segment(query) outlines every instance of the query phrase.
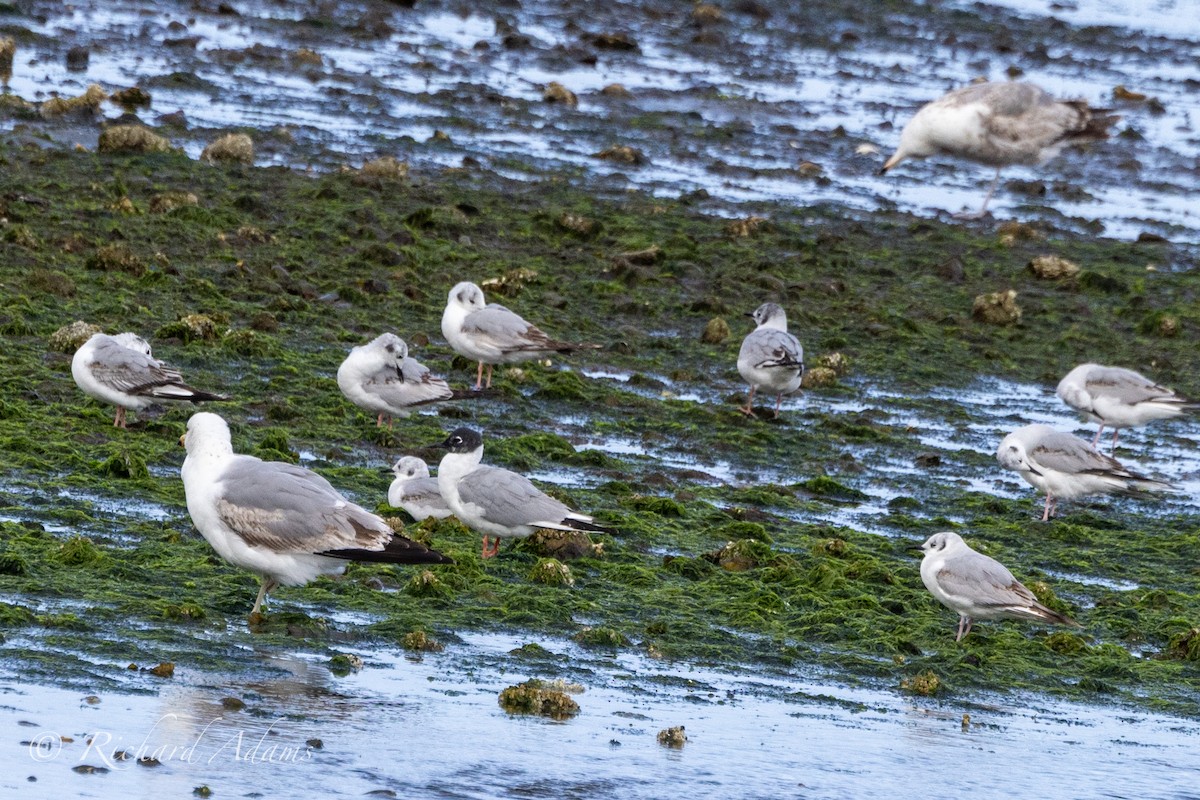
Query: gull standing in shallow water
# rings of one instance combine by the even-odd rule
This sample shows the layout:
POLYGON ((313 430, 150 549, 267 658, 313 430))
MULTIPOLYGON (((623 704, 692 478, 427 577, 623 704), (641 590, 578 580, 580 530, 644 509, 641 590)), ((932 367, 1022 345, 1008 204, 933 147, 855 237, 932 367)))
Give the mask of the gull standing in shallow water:
POLYGON ((937 600, 960 615, 956 642, 969 633, 975 619, 1025 619, 1079 627, 1077 622, 1040 604, 1031 591, 1014 578, 1010 571, 997 561, 972 549, 957 533, 941 532, 931 536, 919 547, 924 553, 920 570, 923 583, 937 600))
POLYGON ((79 388, 87 395, 116 406, 113 426, 126 429, 126 409, 140 410, 158 402, 192 402, 228 400, 226 396, 195 389, 184 382, 179 370, 153 358, 149 343, 131 331, 111 336, 98 332, 76 351, 72 360, 72 375, 79 388))
POLYGON ((460 282, 451 289, 441 323, 442 333, 453 350, 467 358, 479 362, 475 390, 483 389, 483 365, 488 364, 486 388, 491 388, 493 365, 531 360, 556 352, 565 354, 581 349, 597 349, 601 345, 562 342, 551 338, 539 329, 502 305, 485 303, 484 293, 480 287, 470 282, 460 282))
POLYGON ((396 476, 389 488, 387 497, 389 505, 404 509, 418 522, 430 517, 441 519, 451 516, 452 512, 442 496, 437 479, 431 477, 427 464, 420 457, 404 456, 397 460, 390 470, 396 476))
POLYGON ((1046 522, 1055 510, 1057 499, 1071 499, 1094 494, 1117 493, 1135 495, 1148 491, 1173 491, 1174 487, 1167 483, 1146 477, 1127 469, 1116 460, 1100 453, 1088 443, 1070 434, 1057 431, 1046 425, 1035 424, 1025 426, 1007 435, 999 445, 996 455, 1001 466, 1018 472, 1031 485, 1047 494, 1042 520, 1046 522))
POLYGON ((746 406, 740 409, 745 415, 754 416, 752 404, 755 391, 759 389, 776 395, 775 418, 779 416, 782 396, 799 390, 803 371, 803 349, 797 338, 788 332, 786 312, 776 303, 766 303, 747 315, 755 320, 757 328, 745 337, 740 349, 737 363, 738 371, 751 387, 746 406))
POLYGON ((356 406, 377 414, 377 427, 382 427, 386 415, 390 429, 393 416, 407 417, 412 407, 451 398, 453 394, 446 381, 431 375, 430 370, 409 356, 406 343, 395 334, 384 333, 365 345, 354 347, 339 367, 337 374, 338 385, 345 397, 356 406))
POLYGON ((1058 100, 1037 86, 1021 82, 984 82, 956 89, 920 108, 902 131, 898 148, 879 171, 883 174, 907 158, 922 158, 937 154, 945 154, 996 167, 996 174, 978 214, 955 215, 965 218, 982 218, 997 185, 1001 168, 1012 165, 1037 165, 1054 157, 1064 146, 1108 138, 1108 128, 1121 117, 1108 114, 1108 109, 1092 109, 1084 100, 1058 100))
POLYGON ((441 445, 450 451, 441 459, 437 480, 442 495, 454 515, 466 526, 483 534, 482 558, 497 556, 501 538, 524 538, 539 528, 566 531, 575 530, 604 532, 608 529, 595 523, 593 517, 573 511, 569 507, 538 489, 525 477, 505 469, 481 465, 483 450, 482 434, 472 429, 463 427, 452 432, 441 445))
POLYGON ((278 585, 302 585, 323 574, 341 574, 348 560, 403 564, 452 562, 447 556, 393 532, 383 519, 344 498, 327 480, 311 471, 292 464, 262 461, 256 457, 233 453, 228 425, 219 415, 198 412, 189 419, 186 432, 179 441, 188 451, 181 470, 188 511, 196 528, 222 558, 234 565, 259 574, 263 581, 251 614, 259 613, 266 595, 278 585))
POLYGON ((1188 401, 1171 390, 1157 384, 1132 370, 1086 363, 1073 368, 1059 383, 1056 391, 1059 398, 1085 415, 1087 419, 1100 424, 1092 444, 1096 447, 1105 426, 1113 427, 1112 449, 1115 450, 1120 429, 1145 425, 1150 421, 1178 416, 1190 407, 1188 401))

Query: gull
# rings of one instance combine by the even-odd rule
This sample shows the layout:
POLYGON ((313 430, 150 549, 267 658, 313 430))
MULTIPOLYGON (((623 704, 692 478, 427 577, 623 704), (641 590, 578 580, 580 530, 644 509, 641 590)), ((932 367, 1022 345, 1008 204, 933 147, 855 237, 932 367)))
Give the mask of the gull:
POLYGON ((491 388, 492 373, 494 365, 535 359, 554 352, 567 354, 580 349, 597 349, 601 345, 564 342, 552 339, 539 329, 502 305, 486 304, 483 292, 478 285, 470 282, 460 282, 451 289, 441 323, 442 333, 454 351, 479 363, 475 390, 482 389, 484 364, 488 365, 486 388, 491 388))
POLYGON ((113 335, 95 334, 77 350, 72 359, 72 374, 76 383, 84 393, 103 402, 115 404, 116 410, 113 425, 125 429, 127 409, 142 409, 157 402, 199 402, 209 400, 228 400, 226 396, 195 389, 184 382, 179 370, 153 358, 148 341, 131 332, 113 335))
POLYGON ((940 532, 932 535, 919 547, 924 553, 920 570, 923 583, 932 595, 945 606, 958 613, 960 617, 956 642, 969 633, 975 619, 1025 619, 1079 627, 1079 623, 1039 603, 1032 592, 1013 577, 1010 571, 996 560, 973 549, 955 532, 940 532))
POLYGON ((390 470, 396 476, 389 488, 387 498, 390 505, 403 509, 418 522, 430 517, 441 519, 451 516, 452 512, 442 496, 437 479, 430 477, 429 467, 422 459, 411 456, 404 456, 397 460, 390 470))
POLYGON ((393 416, 408 417, 411 407, 447 399, 454 395, 445 380, 432 376, 430 370, 408 355, 408 347, 404 341, 393 333, 384 333, 364 345, 354 347, 339 367, 337 374, 338 385, 345 397, 356 406, 377 414, 377 426, 381 428, 386 415, 390 430, 393 416))
POLYGON ((1108 114, 1109 109, 1093 109, 1083 100, 1058 100, 1036 85, 1020 82, 985 82, 958 88, 920 108, 902 131, 898 147, 879 172, 883 174, 907 158, 922 158, 937 154, 949 155, 996 167, 996 173, 979 213, 959 215, 965 218, 982 218, 997 185, 1001 168, 1015 164, 1036 165, 1053 158, 1064 146, 1108 138, 1108 128, 1121 117, 1108 114))
POLYGON ((441 459, 437 479, 442 496, 453 513, 464 525, 483 534, 481 557, 490 558, 498 554, 500 538, 524 538, 540 528, 564 531, 575 530, 605 532, 606 528, 595 523, 593 517, 573 511, 563 503, 549 496, 534 486, 526 477, 502 468, 481 465, 483 442, 481 433, 470 428, 460 427, 451 433, 441 445, 450 451, 441 459))
POLYGON ((1099 452, 1087 442, 1069 434, 1057 431, 1046 425, 1035 424, 1025 426, 1007 435, 1001 442, 996 453, 998 461, 1006 468, 1017 471, 1031 485, 1047 494, 1042 521, 1047 521, 1054 510, 1058 499, 1071 499, 1093 494, 1116 493, 1136 495, 1146 491, 1175 490, 1170 484, 1143 476, 1126 468, 1114 459, 1099 452))
POLYGON ((1096 447, 1105 425, 1114 428, 1112 446, 1114 452, 1120 428, 1143 426, 1150 421, 1178 416, 1190 407, 1188 401, 1174 392, 1129 369, 1086 363, 1073 368, 1060 382, 1056 391, 1059 398, 1084 414, 1087 419, 1097 422, 1100 426, 1092 443, 1096 447))
POLYGON ((740 373, 750 386, 747 404, 739 411, 753 417, 752 403, 755 392, 759 388, 776 395, 775 418, 779 417, 782 395, 793 393, 799 389, 803 372, 803 349, 798 339, 787 331, 786 312, 776 303, 765 303, 747 315, 755 320, 757 328, 745 337, 740 349, 737 364, 740 373))
POLYGON ((203 412, 192 415, 180 443, 188 451, 181 470, 187 507, 193 523, 218 554, 232 564, 259 574, 263 582, 250 615, 259 613, 266 595, 279 585, 302 585, 323 574, 341 574, 348 560, 403 564, 451 562, 449 557, 395 533, 382 518, 345 499, 326 479, 307 469, 292 464, 267 461, 233 452, 228 424, 217 414, 203 412))

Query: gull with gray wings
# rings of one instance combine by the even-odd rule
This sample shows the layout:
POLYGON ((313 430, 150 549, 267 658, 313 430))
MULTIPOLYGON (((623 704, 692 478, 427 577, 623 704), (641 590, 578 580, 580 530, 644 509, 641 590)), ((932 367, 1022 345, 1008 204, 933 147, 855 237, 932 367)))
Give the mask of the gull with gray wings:
POLYGON ((181 470, 188 510, 195 526, 223 560, 260 575, 263 581, 251 613, 258 614, 267 594, 279 585, 302 585, 321 575, 342 573, 348 560, 416 565, 451 562, 449 557, 395 533, 383 519, 344 498, 327 480, 313 472, 293 464, 270 462, 233 452, 228 424, 219 415, 198 412, 189 419, 186 432, 179 441, 188 451, 181 470))
POLYGON ((577 512, 538 489, 526 477, 505 469, 482 465, 483 441, 481 433, 470 428, 460 427, 451 433, 441 445, 449 450, 440 462, 437 479, 442 495, 456 518, 469 528, 483 534, 482 558, 491 558, 498 554, 501 538, 526 538, 538 529, 608 532, 606 527, 596 524, 593 517, 577 512))
POLYGON ((115 335, 95 334, 77 350, 72 359, 72 375, 76 383, 85 394, 116 406, 113 426, 127 428, 126 409, 140 410, 159 402, 193 402, 228 400, 226 396, 197 389, 184 382, 180 371, 153 357, 149 343, 131 331, 115 335))
POLYGON ((956 532, 940 532, 931 536, 919 547, 924 553, 920 571, 924 585, 939 602, 960 615, 956 642, 969 633, 975 619, 1017 619, 1038 621, 1078 627, 1078 623, 1040 603, 1029 589, 1014 578, 1010 571, 996 560, 973 549, 956 532))
POLYGON ((1058 499, 1072 499, 1094 494, 1117 493, 1135 495, 1153 491, 1174 491, 1170 484, 1141 475, 1128 469, 1114 459, 1100 453, 1088 443, 1070 434, 1057 431, 1046 425, 1035 424, 1025 426, 1007 435, 1000 443, 996 455, 1001 465, 1019 473, 1028 483, 1047 495, 1042 520, 1046 522, 1054 512, 1058 499))

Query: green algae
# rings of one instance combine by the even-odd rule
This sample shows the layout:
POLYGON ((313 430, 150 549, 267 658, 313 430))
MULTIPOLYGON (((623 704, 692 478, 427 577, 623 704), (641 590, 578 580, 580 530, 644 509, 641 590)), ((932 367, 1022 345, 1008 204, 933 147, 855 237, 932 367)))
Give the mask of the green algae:
MULTIPOLYGON (((1042 246, 886 213, 864 222, 817 209, 772 209, 773 220, 748 237, 725 236, 726 221, 677 203, 635 195, 608 203, 557 182, 497 186, 478 178, 380 185, 337 174, 312 177, 282 168, 212 170, 175 153, 116 156, 1 147, 4 192, 45 198, 46 207, 9 202, 8 218, 24 232, 3 244, 1 321, 8 345, 0 363, 9 392, 0 408, 0 454, 16 474, 0 487, 0 508, 26 524, 1 522, 0 591, 19 601, 0 607, 0 628, 37 629, 43 653, 3 652, 40 680, 82 680, 97 669, 87 656, 218 669, 246 663, 238 645, 331 647, 362 638, 405 644, 412 632, 510 628, 572 636, 585 647, 636 647, 656 657, 761 665, 804 661, 895 688, 915 676, 934 675, 942 696, 983 688, 1109 699, 1195 714, 1200 578, 1187 554, 1200 551, 1200 526, 1189 516, 1159 518, 1125 508, 1074 506, 1050 526, 1033 522, 1034 500, 1004 500, 922 477, 876 522, 896 539, 813 521, 814 513, 867 500, 853 485, 861 461, 919 451, 914 434, 871 413, 794 412, 777 423, 737 415, 736 341, 701 342, 707 321, 772 298, 805 308, 794 324, 813 353, 844 352, 858 375, 884 379, 912 391, 963 384, 980 374, 1051 383, 1078 359, 1156 364, 1159 379, 1199 396, 1193 337, 1161 335, 1164 314, 1185 334, 1200 329, 1200 278, 1188 271, 1144 273, 1141 245, 1061 235, 1055 249, 1089 267, 1075 284, 1038 285, 1023 267, 1042 246), (571 562, 574 589, 531 581, 542 555, 507 543, 498 559, 481 560, 478 536, 452 521, 423 523, 421 534, 456 562, 423 570, 354 564, 344 578, 277 590, 251 635, 245 629, 257 579, 224 564, 190 528, 177 471, 183 456, 176 443, 191 409, 143 412, 128 431, 111 428, 111 410, 81 396, 70 378, 70 354, 47 352, 49 335, 71 319, 155 336, 156 355, 181 368, 192 383, 239 399, 213 408, 231 419, 236 450, 290 462, 313 452, 312 466, 369 508, 388 488, 377 472, 401 449, 423 451, 464 419, 486 429, 488 461, 524 471, 566 464, 601 480, 569 491, 571 505, 598 515, 615 533, 595 537, 604 549, 571 562), (452 402, 383 431, 341 399, 332 377, 349 346, 377 333, 383 319, 405 337, 436 334, 445 292, 456 280, 496 278, 530 266, 538 273, 503 300, 519 310, 537 309, 543 329, 607 345, 605 351, 563 357, 574 369, 500 369, 491 395, 452 402), (953 642, 955 616, 928 596, 907 545, 940 526, 968 528, 978 548, 1005 562, 1047 602, 1086 625, 1078 632, 982 621, 962 643, 953 642), (697 468, 669 471, 644 459, 588 449, 547 429, 564 416, 585 417, 592 432, 680 452, 697 468), (984 328, 970 319, 973 296, 996 289, 999 277, 1019 292, 1025 315, 1010 329, 984 328), (704 466, 720 459, 751 470, 774 464, 782 452, 805 481, 714 486, 704 466), (143 209, 172 191, 198 200, 155 215, 117 214, 111 206, 120 197, 143 209), (684 390, 729 389, 725 405, 662 398, 671 385, 684 390), (1083 573, 1137 584, 1123 591, 1045 575, 1046 570, 1083 573), (131 513, 115 517, 62 492, 127 502, 131 513), (936 274, 947 252, 963 253, 964 280, 954 284, 936 274), (630 373, 628 384, 589 380, 579 370, 593 364, 630 373), (553 222, 567 214, 593 221, 584 237, 553 222), (330 622, 323 614, 332 608, 367 615, 362 624, 330 622), (162 521, 139 519, 138 502, 171 510, 162 521)), ((457 385, 473 379, 472 366, 433 343, 420 357, 457 385)), ((955 419, 945 402, 906 406, 955 419)))

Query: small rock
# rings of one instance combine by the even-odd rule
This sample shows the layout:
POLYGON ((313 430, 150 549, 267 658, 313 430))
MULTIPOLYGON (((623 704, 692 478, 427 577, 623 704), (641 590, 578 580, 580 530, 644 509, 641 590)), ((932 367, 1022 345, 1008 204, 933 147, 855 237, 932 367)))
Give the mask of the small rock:
POLYGON ((1017 293, 1011 289, 1006 291, 984 294, 976 297, 973 304, 973 316, 978 320, 989 324, 1002 325, 1009 325, 1018 322, 1021 317, 1021 310, 1015 302, 1017 293))
POLYGON ((932 696, 940 690, 940 680, 936 674, 931 671, 927 670, 914 676, 902 679, 900 683, 901 689, 922 696, 932 696))
POLYGON ((587 533, 580 531, 564 531, 539 529, 526 539, 526 546, 539 555, 565 561, 601 555, 603 551, 602 545, 593 543, 587 533))
POLYGON ((942 462, 941 456, 938 453, 926 452, 917 455, 914 459, 914 464, 919 467, 924 468, 930 468, 940 466, 942 462))
POLYGON ((578 106, 578 99, 574 92, 557 82, 552 82, 548 84, 543 92, 543 99, 547 102, 559 102, 572 107, 578 106))
POLYGON ((606 85, 600 90, 600 94, 604 96, 625 99, 632 98, 633 94, 625 87, 618 83, 606 85))
POLYGON ((114 92, 109 99, 114 103, 120 106, 127 111, 132 111, 137 108, 142 107, 149 107, 152 102, 152 98, 150 94, 139 87, 135 86, 114 92))
POLYGON ((1081 267, 1067 259, 1052 255, 1035 256, 1026 266, 1036 277, 1047 280, 1073 277, 1079 273, 1081 267))
POLYGON ((759 232, 769 221, 765 218, 756 216, 752 216, 747 218, 733 221, 727 224, 725 228, 725 234, 732 238, 747 238, 759 232))
POLYGON ((401 644, 407 650, 421 652, 441 652, 445 647, 438 641, 430 636, 423 630, 413 630, 403 636, 401 644))
POLYGON ((715 317, 708 322, 705 327, 701 337, 701 342, 712 344, 718 344, 729 338, 731 332, 728 324, 722 317, 715 317))
POLYGON ((556 219, 557 226, 563 229, 585 237, 595 236, 602 228, 600 223, 590 218, 567 212, 565 212, 556 219))
POLYGON ((84 46, 75 46, 68 50, 66 56, 66 67, 68 71, 75 72, 85 71, 88 67, 90 58, 90 52, 88 48, 84 46))
POLYGON ((608 33, 595 35, 590 38, 591 43, 598 48, 605 49, 627 51, 635 51, 639 49, 639 46, 633 38, 623 33, 608 33))
POLYGON ((849 370, 849 359, 843 354, 839 352, 833 352, 818 357, 817 364, 821 367, 827 368, 833 371, 836 375, 841 376, 846 374, 849 370))
POLYGON ((175 666, 172 662, 162 662, 148 670, 151 674, 161 678, 169 678, 173 677, 175 666))
POLYGON ((529 579, 534 582, 554 586, 565 586, 570 587, 574 585, 574 578, 569 566, 553 558, 540 559, 530 572, 529 579))
POLYGON ((514 714, 530 714, 544 716, 559 720, 568 718, 579 713, 580 709, 579 705, 563 691, 536 679, 532 679, 523 683, 508 687, 501 692, 498 698, 498 703, 506 712, 514 714))
POLYGON ((638 166, 648 163, 648 159, 638 148, 622 145, 615 145, 593 154, 594 158, 638 166))
POLYGON ((143 125, 117 125, 108 128, 101 133, 98 143, 98 152, 122 152, 137 153, 166 152, 170 150, 170 141, 166 138, 155 133, 143 125))
POLYGON ((217 139, 204 148, 201 154, 201 160, 211 163, 228 162, 247 164, 252 164, 254 159, 254 150, 253 141, 250 136, 244 133, 231 133, 217 139))
POLYGON ((723 20, 723 14, 720 8, 716 5, 705 3, 698 3, 693 7, 692 14, 692 22, 698 25, 708 25, 718 23, 723 20))
POLYGON ((657 735, 657 740, 660 745, 671 748, 678 749, 682 748, 688 739, 685 733, 685 726, 680 725, 661 730, 657 735))
POLYGON ((1144 102, 1148 96, 1143 93, 1129 90, 1123 85, 1117 85, 1112 91, 1112 95, 1115 100, 1129 102, 1144 102))
POLYGON ((834 369, 823 366, 816 366, 804 371, 801 381, 801 387, 805 389, 810 389, 828 387, 837 384, 837 374, 834 369))
POLYGON ((49 346, 52 351, 67 353, 73 353, 92 336, 103 331, 100 327, 83 321, 78 320, 70 324, 59 328, 49 337, 49 346))

